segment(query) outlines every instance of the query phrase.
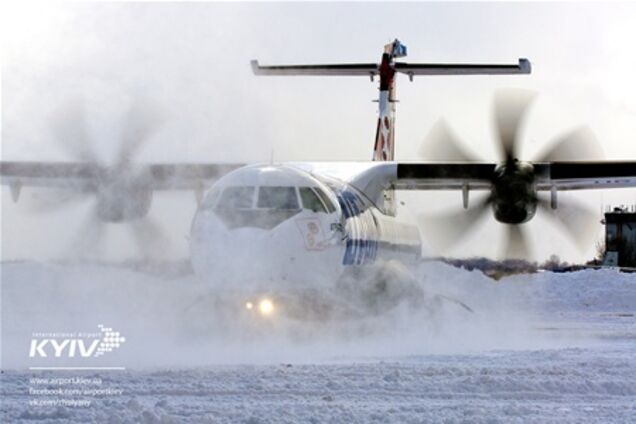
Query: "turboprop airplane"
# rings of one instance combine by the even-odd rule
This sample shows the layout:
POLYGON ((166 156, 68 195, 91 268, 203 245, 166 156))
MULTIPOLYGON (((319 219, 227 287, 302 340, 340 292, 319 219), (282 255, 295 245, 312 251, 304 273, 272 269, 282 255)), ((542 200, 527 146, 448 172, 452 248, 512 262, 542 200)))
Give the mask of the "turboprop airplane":
MULTIPOLYGON (((0 162, 1 182, 8 184, 16 202, 22 186, 64 187, 97 197, 96 215, 101 222, 130 222, 144 218, 150 208, 153 192, 159 190, 205 190, 191 226, 190 246, 193 269, 204 280, 216 285, 221 280, 235 286, 253 287, 255 292, 265 293, 272 284, 285 283, 295 287, 331 284, 347 275, 366 270, 391 260, 410 261, 421 257, 420 231, 415 224, 397 221, 394 190, 459 190, 465 211, 446 219, 459 229, 459 221, 471 225, 490 209, 496 220, 508 226, 510 246, 524 245, 519 225, 532 219, 539 207, 549 211, 558 208, 557 193, 562 190, 593 189, 636 186, 636 162, 581 161, 579 157, 563 157, 578 152, 587 139, 585 132, 577 131, 568 135, 536 162, 518 159, 518 127, 531 98, 524 96, 498 95, 496 106, 496 120, 502 155, 499 163, 477 162, 464 153, 444 128, 437 128, 433 142, 450 156, 444 162, 403 162, 394 160, 395 140, 395 87, 397 74, 406 74, 410 79, 422 75, 477 75, 530 74, 531 68, 528 59, 519 59, 517 64, 409 64, 394 60, 406 56, 406 47, 397 40, 385 46, 380 63, 266 66, 251 61, 255 75, 335 75, 379 77, 379 115, 371 162, 335 163, 294 163, 242 165, 214 164, 133 164, 130 159, 133 148, 126 148, 117 166, 108 167, 92 162, 53 163, 0 162), (484 189, 489 195, 486 200, 469 206, 469 192, 484 189), (549 202, 539 198, 539 191, 549 192, 549 202)), ((271 300, 258 303, 258 309, 265 314, 273 310, 271 300)), ((256 305, 249 301, 245 307, 251 308, 256 305)))

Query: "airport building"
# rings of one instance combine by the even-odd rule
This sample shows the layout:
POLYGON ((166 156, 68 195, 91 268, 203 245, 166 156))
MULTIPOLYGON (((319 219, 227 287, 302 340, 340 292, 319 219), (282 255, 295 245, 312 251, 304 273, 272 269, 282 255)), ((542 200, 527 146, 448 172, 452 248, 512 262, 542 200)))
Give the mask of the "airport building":
POLYGON ((636 205, 630 207, 624 206, 616 207, 606 210, 602 223, 605 225, 605 251, 603 261, 604 266, 636 267, 636 205))

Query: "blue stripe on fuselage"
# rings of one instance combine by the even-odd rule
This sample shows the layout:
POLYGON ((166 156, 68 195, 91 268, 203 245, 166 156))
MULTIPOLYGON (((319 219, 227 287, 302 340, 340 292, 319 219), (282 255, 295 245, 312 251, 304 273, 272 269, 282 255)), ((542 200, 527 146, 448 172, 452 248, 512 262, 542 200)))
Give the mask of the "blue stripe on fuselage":
POLYGON ((373 263, 377 259, 378 244, 378 240, 347 239, 345 254, 343 258, 343 265, 364 265, 373 263))
POLYGON ((350 191, 343 191, 337 194, 337 198, 345 218, 350 218, 359 215, 362 211, 361 207, 363 203, 361 199, 354 193, 350 191))

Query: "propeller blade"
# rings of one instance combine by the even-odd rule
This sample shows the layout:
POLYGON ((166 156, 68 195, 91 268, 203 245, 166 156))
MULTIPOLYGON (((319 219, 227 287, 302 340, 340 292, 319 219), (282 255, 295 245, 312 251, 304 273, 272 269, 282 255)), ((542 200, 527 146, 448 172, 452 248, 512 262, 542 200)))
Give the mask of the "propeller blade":
POLYGON ((530 251, 527 239, 520 225, 508 224, 506 225, 506 236, 507 240, 505 249, 502 256, 506 258, 523 259, 529 259, 530 251))
POLYGON ((495 123, 498 133, 502 159, 506 161, 512 161, 512 159, 518 158, 519 150, 520 129, 525 118, 527 110, 536 93, 527 90, 509 89, 507 90, 499 90, 495 96, 495 107, 494 111, 495 123))
POLYGON ((61 148, 73 159, 82 162, 91 162, 95 163, 99 162, 98 157, 91 142, 88 132, 86 114, 84 103, 79 98, 64 107, 53 113, 51 117, 54 139, 61 148))
POLYGON ((161 226, 153 219, 148 216, 141 219, 128 223, 131 229, 139 250, 143 257, 143 259, 147 259, 155 257, 165 251, 165 248, 171 244, 168 236, 161 226))
POLYGON ((473 162, 480 160, 476 156, 463 148, 453 133, 444 119, 442 118, 435 123, 424 140, 418 151, 419 155, 423 160, 442 161, 473 162))
POLYGON ((97 213, 97 200, 90 207, 86 216, 80 225, 75 234, 68 249, 74 258, 78 259, 82 259, 98 254, 105 234, 106 224, 99 219, 97 213))
POLYGON ((551 146, 542 153, 537 160, 539 162, 569 161, 598 160, 603 159, 604 155, 603 149, 589 127, 584 126, 570 131, 555 139, 551 144, 551 146))
POLYGON ((140 99, 136 99, 131 106, 126 115, 124 124, 122 128, 122 138, 119 150, 115 159, 116 165, 128 164, 134 157, 142 147, 160 127, 163 121, 156 109, 151 106, 148 102, 140 99))
POLYGON ((539 198, 538 206, 543 210, 546 215, 561 226, 577 246, 580 252, 584 252, 592 245, 598 233, 600 218, 596 212, 578 202, 573 199, 567 199, 567 201, 559 200, 558 207, 556 210, 552 209, 549 199, 539 198))
POLYGON ((488 197, 465 210, 464 209, 457 211, 434 216, 423 214, 418 216, 418 223, 422 231, 424 238, 428 240, 434 248, 443 251, 456 244, 472 230, 475 228, 488 211, 490 202, 490 198, 488 197))
POLYGON ((70 191, 73 189, 64 189, 60 190, 48 189, 45 191, 34 193, 32 197, 32 201, 28 202, 28 206, 29 212, 37 214, 42 213, 49 213, 58 211, 75 205, 91 198, 92 192, 82 191, 70 191))

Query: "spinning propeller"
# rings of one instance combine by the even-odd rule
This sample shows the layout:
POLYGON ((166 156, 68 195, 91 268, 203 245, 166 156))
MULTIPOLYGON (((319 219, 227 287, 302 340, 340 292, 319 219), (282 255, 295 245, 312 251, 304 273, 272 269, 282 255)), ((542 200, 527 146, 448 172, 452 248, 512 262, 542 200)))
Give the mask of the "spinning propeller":
MULTIPOLYGON (((490 176, 491 189, 487 196, 462 210, 434 217, 425 215, 419 217, 433 245, 442 250, 454 245, 481 221, 490 208, 498 222, 506 224, 507 240, 503 257, 528 257, 529 251, 527 239, 521 226, 535 215, 537 207, 550 217, 582 248, 587 247, 591 228, 596 222, 595 213, 573 201, 554 203, 538 196, 534 163, 543 162, 591 160, 602 158, 603 152, 590 130, 585 127, 577 128, 554 140, 536 161, 523 161, 519 159, 521 130, 526 119, 529 106, 534 96, 531 92, 519 90, 506 90, 496 93, 494 108, 494 120, 498 136, 497 144, 500 155, 500 161, 490 176)), ((478 158, 463 148, 445 122, 441 119, 431 130, 419 151, 423 159, 437 161, 480 162, 478 158)))
POLYGON ((38 197, 38 201, 34 208, 35 212, 47 212, 68 207, 87 200, 92 202, 90 212, 81 225, 73 243, 80 251, 98 246, 104 236, 106 223, 126 223, 141 251, 148 251, 149 247, 157 245, 165 236, 160 226, 147 216, 152 200, 151 176, 146 167, 134 165, 134 159, 144 144, 148 141, 161 125, 161 120, 158 114, 147 105, 137 99, 124 117, 118 151, 112 164, 107 164, 100 159, 89 134, 84 104, 76 102, 54 114, 52 127, 55 141, 74 161, 84 171, 92 176, 86 184, 76 185, 69 183, 38 197))

